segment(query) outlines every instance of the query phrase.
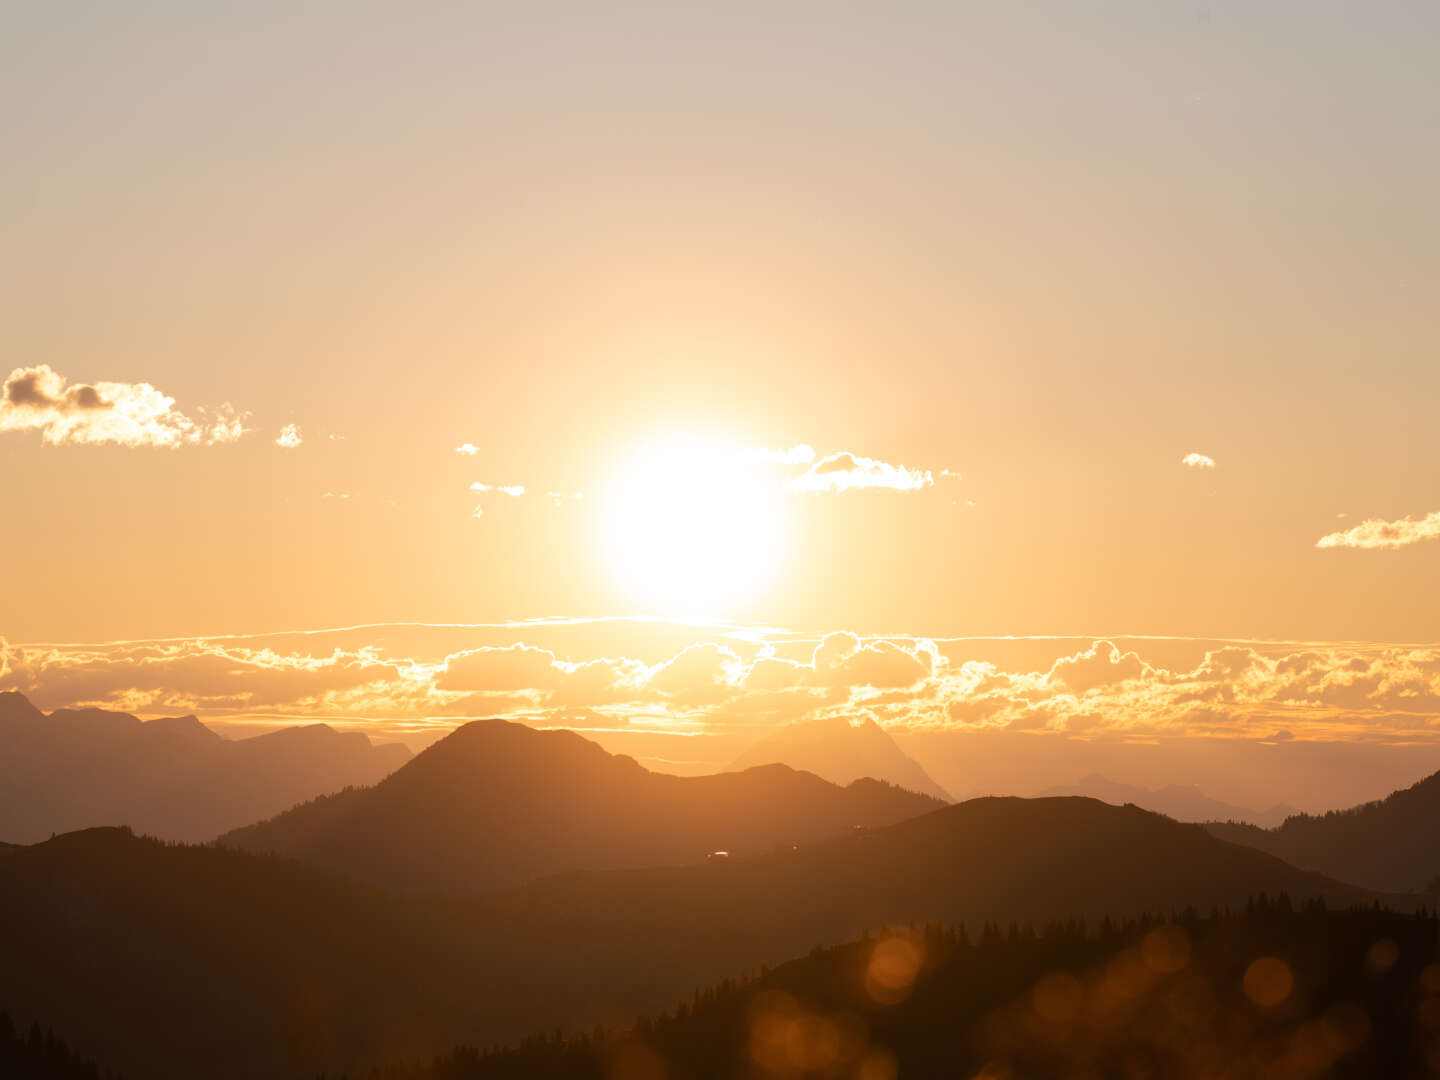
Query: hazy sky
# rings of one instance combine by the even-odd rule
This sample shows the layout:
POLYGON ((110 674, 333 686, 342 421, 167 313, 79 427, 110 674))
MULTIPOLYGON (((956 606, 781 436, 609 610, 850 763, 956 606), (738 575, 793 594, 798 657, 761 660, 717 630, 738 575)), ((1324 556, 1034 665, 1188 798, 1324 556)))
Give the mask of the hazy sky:
MULTIPOLYGON (((820 635, 1149 635, 1416 643, 1440 638, 1440 462, 1433 433, 1440 390, 1434 281, 1440 280, 1440 7, 1429 3, 1135 3, 1058 4, 35 4, 7 9, 0 41, 5 370, 0 455, 5 484, 0 635, 14 643, 253 633, 400 620, 466 623, 683 610, 820 635)), ((1021 672, 1091 646, 1084 637, 1021 672)))

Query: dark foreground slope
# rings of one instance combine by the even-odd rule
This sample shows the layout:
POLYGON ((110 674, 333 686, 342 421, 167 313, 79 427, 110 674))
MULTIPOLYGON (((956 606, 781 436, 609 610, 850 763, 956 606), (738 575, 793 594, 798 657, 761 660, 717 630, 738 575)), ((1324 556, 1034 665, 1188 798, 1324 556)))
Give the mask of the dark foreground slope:
POLYGON ((940 801, 867 778, 844 788, 779 764, 716 776, 681 777, 649 772, 629 757, 614 755, 570 731, 542 731, 497 719, 465 724, 372 789, 342 793, 299 806, 271 820, 225 834, 220 843, 245 850, 292 855, 397 891, 477 892, 561 871, 692 863, 719 849, 740 856, 808 842, 863 826, 886 825, 937 809, 940 801))
POLYGON ((541 1035, 505 1051, 460 1049, 431 1064, 383 1068, 375 1080, 507 1080, 536 1077, 666 1076, 673 1080, 806 1075, 858 1077, 1120 1078, 1374 1078, 1432 1076, 1440 1062, 1440 925, 1434 917, 1365 909, 1293 911, 1287 901, 1236 913, 1084 929, 1072 924, 967 934, 938 926, 876 934, 872 939, 814 952, 751 981, 727 981, 698 994, 670 1013, 623 1031, 559 1038, 541 1035))
POLYGON ((1368 899, 1365 894, 1144 811, 1077 799, 987 799, 950 807, 892 827, 770 855, 684 867, 569 875, 474 899, 399 897, 293 861, 208 847, 167 846, 108 828, 72 834, 0 856, 0 923, 9 929, 0 996, 24 1024, 38 1015, 88 1053, 131 1077, 303 1076, 389 1060, 418 1060, 457 1044, 514 1040, 533 1030, 627 1022, 637 1014, 665 1007, 694 988, 888 924, 933 920, 970 923, 1132 914, 1214 904, 1237 906, 1262 891, 1325 896, 1332 906, 1368 899))
POLYGON ((142 720, 132 715, 96 709, 58 710, 47 717, 16 692, 0 693, 0 840, 29 843, 57 833, 99 825, 124 825, 168 839, 199 841, 322 793, 378 781, 411 758, 408 749, 399 745, 374 746, 362 733, 341 733, 323 725, 312 725, 239 740, 225 740, 192 716, 142 720))
POLYGON ((1370 888, 1396 892, 1416 892, 1433 889, 1440 883, 1440 839, 1435 828, 1440 821, 1440 772, 1381 800, 1322 815, 1296 814, 1272 830, 1230 822, 1207 825, 1211 832, 1222 839, 1266 851, 1294 864, 1370 888))

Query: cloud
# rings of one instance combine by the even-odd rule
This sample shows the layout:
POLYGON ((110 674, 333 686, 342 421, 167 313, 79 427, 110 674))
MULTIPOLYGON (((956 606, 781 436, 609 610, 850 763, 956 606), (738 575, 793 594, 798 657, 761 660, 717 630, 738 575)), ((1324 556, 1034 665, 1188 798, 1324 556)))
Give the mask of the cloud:
POLYGON ((882 488, 903 491, 911 491, 934 485, 933 474, 927 470, 914 470, 846 452, 830 455, 814 463, 805 473, 793 480, 791 486, 798 491, 809 493, 840 492, 859 489, 882 488))
POLYGON ((296 424, 291 423, 284 426, 275 440, 275 444, 281 448, 292 449, 301 445, 303 439, 296 424))
POLYGON ((565 658, 525 640, 422 658, 372 647, 331 649, 313 654, 244 641, 195 640, 103 645, 19 645, 0 641, 0 689, 21 689, 41 707, 97 706, 151 714, 193 712, 210 717, 367 720, 396 731, 473 715, 506 715, 533 723, 578 723, 699 733, 760 732, 775 724, 818 718, 868 719, 905 730, 1008 730, 1127 740, 1196 736, 1269 740, 1286 731, 1297 741, 1342 739, 1440 744, 1440 648, 1327 645, 1290 646, 1220 643, 1196 652, 1193 666, 1162 667, 1146 658, 1144 642, 1131 649, 1102 638, 1080 648, 1067 644, 1012 671, 989 660, 947 657, 927 638, 864 638, 843 630, 809 641, 785 636, 777 646, 743 639, 710 640, 701 628, 696 639, 654 659, 621 655, 565 658))
POLYGON ((0 397, 0 431, 39 431, 44 442, 51 445, 74 444, 173 447, 185 445, 208 445, 236 441, 244 432, 244 414, 238 413, 227 403, 212 411, 197 407, 195 419, 174 409, 174 400, 147 383, 116 383, 72 384, 47 365, 14 369, 5 381, 0 397))
POLYGON ((1320 538, 1316 543, 1316 548, 1357 548, 1364 549, 1397 548, 1427 540, 1440 538, 1440 510, 1418 519, 1406 518, 1393 521, 1370 519, 1345 531, 1331 533, 1320 538))
POLYGON ((456 452, 464 456, 475 456, 478 452, 478 448, 472 443, 467 442, 455 448, 456 452))
POLYGON ((1204 454, 1192 451, 1184 456, 1181 460, 1182 464, 1191 468, 1212 469, 1216 467, 1216 463, 1214 459, 1204 454))
POLYGON ((1051 683, 1060 684, 1082 694, 1097 688, 1143 677, 1147 671, 1147 666, 1135 652, 1122 653, 1119 648, 1109 641, 1096 641, 1090 649, 1058 660, 1052 666, 1047 677, 1051 683))
POLYGON ((525 485, 492 485, 477 481, 470 484, 470 490, 480 493, 498 493, 513 497, 523 496, 526 491, 525 485))

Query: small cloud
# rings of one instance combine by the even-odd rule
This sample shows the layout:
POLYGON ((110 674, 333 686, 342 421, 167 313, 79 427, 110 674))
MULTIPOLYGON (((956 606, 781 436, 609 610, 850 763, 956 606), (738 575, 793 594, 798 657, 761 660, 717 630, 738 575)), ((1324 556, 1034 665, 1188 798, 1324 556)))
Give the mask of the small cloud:
POLYGON ((1316 542, 1316 548, 1353 548, 1364 549, 1397 548, 1428 540, 1440 538, 1440 510, 1419 519, 1407 518, 1391 521, 1380 519, 1369 519, 1347 530, 1326 535, 1316 542))
POLYGON ((552 499, 556 506, 562 505, 564 502, 581 500, 584 498, 583 493, 567 493, 550 491, 546 493, 548 498, 552 499))
POLYGON ((472 443, 466 442, 455 448, 455 452, 465 456, 475 456, 478 452, 478 447, 472 443))
POLYGON ((322 499, 330 499, 349 500, 353 497, 351 493, 340 493, 328 491, 322 494, 322 499))
POLYGON ((300 446, 303 440, 296 424, 291 423, 284 426, 275 441, 276 445, 282 448, 291 449, 300 446))
POLYGON ((1191 468, 1212 469, 1216 467, 1216 463, 1214 459, 1204 454, 1192 451, 1184 456, 1181 460, 1182 464, 1191 468))
POLYGON ((475 481, 470 486, 470 490, 480 493, 499 493, 514 497, 524 496, 526 489, 524 485, 493 485, 475 481))
POLYGON ((212 411, 197 407, 194 419, 174 409, 174 400, 147 383, 120 383, 68 384, 66 379, 47 365, 13 369, 0 390, 0 432, 39 430, 43 442, 52 445, 77 444, 116 444, 130 447, 151 446, 212 445, 236 440, 245 432, 242 415, 226 404, 212 411))
POLYGON ((816 462, 803 474, 792 481, 791 485, 795 490, 808 493, 840 492, 858 489, 880 488, 902 491, 913 491, 934 485, 933 474, 927 470, 915 470, 845 452, 830 455, 816 462))

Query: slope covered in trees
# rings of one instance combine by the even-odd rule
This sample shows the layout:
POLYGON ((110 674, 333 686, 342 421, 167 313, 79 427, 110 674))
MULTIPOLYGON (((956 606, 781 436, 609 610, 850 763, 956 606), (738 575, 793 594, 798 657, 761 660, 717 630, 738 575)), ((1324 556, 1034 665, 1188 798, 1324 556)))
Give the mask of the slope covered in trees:
POLYGON ((38 1022, 32 1023, 26 1031, 19 1030, 8 1012, 0 1011, 0 1076, 10 1080, 119 1080, 114 1074, 102 1071, 98 1065, 74 1052, 67 1043, 50 1029, 42 1029, 38 1022))
POLYGON ((1263 898, 1244 910, 1086 927, 1074 922, 1022 928, 987 925, 971 938, 962 927, 880 931, 864 940, 818 951, 749 980, 728 980, 696 994, 656 1020, 572 1037, 536 1036, 508 1049, 461 1048, 425 1064, 396 1063, 369 1072, 369 1080, 517 1080, 534 1077, 664 1076, 674 1080, 776 1076, 1092 1078, 1364 1078, 1432 1075, 1440 1061, 1440 925, 1434 916, 1362 908, 1338 912, 1263 898))
POLYGON ((297 807, 269 821, 227 833, 220 842, 241 849, 292 855, 398 891, 476 892, 561 871, 692 863, 722 849, 732 856, 806 843, 860 826, 883 826, 936 809, 940 801, 867 778, 844 788, 777 764, 734 774, 682 777, 650 772, 628 757, 614 755, 570 731, 542 731, 496 719, 465 724, 372 789, 344 792, 297 807))
POLYGON ((400 897, 294 861, 211 847, 168 846, 109 828, 70 834, 0 856, 0 923, 13 929, 0 970, 0 999, 41 1017, 130 1077, 279 1076, 367 1068, 375 1062, 425 1059, 457 1044, 511 1041, 534 1031, 625 1023, 698 987, 824 945, 856 938, 867 928, 932 920, 970 923, 1130 916, 1185 906, 1238 905, 1261 891, 1325 897, 1332 906, 1372 899, 1369 895, 1153 814, 1082 799, 985 799, 950 807, 896 825, 765 855, 676 867, 570 874, 475 898, 400 897))
POLYGON ((1415 892, 1434 889, 1440 879, 1440 843, 1435 834, 1435 824, 1440 821, 1440 772, 1380 800, 1321 815, 1296 814, 1276 828, 1267 830, 1232 822, 1212 823, 1206 827, 1217 837, 1274 854, 1292 864, 1373 889, 1395 892, 1415 892))

